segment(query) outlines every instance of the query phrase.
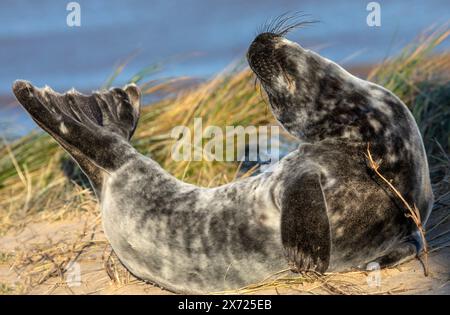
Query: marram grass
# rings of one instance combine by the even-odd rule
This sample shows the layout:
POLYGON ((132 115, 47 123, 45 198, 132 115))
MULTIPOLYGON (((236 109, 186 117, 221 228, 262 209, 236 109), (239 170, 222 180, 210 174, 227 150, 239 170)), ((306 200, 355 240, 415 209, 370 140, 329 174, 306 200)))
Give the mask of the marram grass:
MULTIPOLYGON (((132 81, 139 81, 145 97, 161 91, 171 92, 170 97, 142 108, 140 121, 132 142, 140 152, 153 158, 166 170, 182 180, 204 186, 216 186, 232 181, 239 175, 239 163, 223 162, 176 162, 171 157, 171 148, 176 140, 171 137, 172 128, 176 126, 188 126, 192 131, 195 117, 203 118, 203 126, 212 125, 220 127, 242 125, 264 126, 276 124, 268 107, 263 93, 249 69, 241 67, 226 71, 210 80, 178 93, 174 93, 173 84, 186 78, 173 79, 167 82, 150 81, 143 83, 142 76, 133 77, 132 81)), ((54 140, 42 132, 36 131, 12 143, 0 142, 0 235, 14 228, 19 228, 34 220, 54 221, 85 213, 99 215, 97 203, 84 177, 54 140)), ((374 68, 368 79, 389 88, 406 103, 414 114, 423 135, 430 162, 433 183, 437 200, 430 222, 432 229, 448 220, 450 209, 450 160, 448 156, 450 145, 450 53, 433 54, 434 48, 448 37, 450 30, 439 30, 408 46, 397 56, 374 68)), ((243 288, 234 293, 252 293, 261 289, 291 287, 309 282, 314 275, 302 275, 295 277, 284 277, 243 288)), ((331 293, 346 294, 345 286, 339 280, 337 285, 330 286, 328 279, 336 276, 330 275, 320 280, 331 293)), ((33 262, 32 270, 41 270, 48 261, 33 262)), ((119 68, 105 84, 109 86, 120 73, 119 68)), ((432 250, 449 245, 431 241, 432 250)), ((0 291, 10 292, 10 286, 1 286, 0 291)), ((67 263, 71 260, 64 256, 61 260, 67 263)), ((53 269, 49 276, 59 273, 53 269)))

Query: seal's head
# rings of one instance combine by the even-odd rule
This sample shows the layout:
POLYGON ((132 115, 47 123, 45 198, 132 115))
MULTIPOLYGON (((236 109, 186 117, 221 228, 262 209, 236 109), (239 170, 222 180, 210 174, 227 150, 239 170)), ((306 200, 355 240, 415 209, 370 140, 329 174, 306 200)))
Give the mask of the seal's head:
POLYGON ((287 39, 278 33, 265 32, 258 35, 251 44, 248 50, 247 55, 248 62, 251 68, 261 83, 268 96, 271 108, 275 116, 286 129, 293 134, 301 137, 305 128, 306 118, 311 116, 309 112, 317 112, 315 109, 306 107, 314 103, 320 88, 320 83, 327 69, 328 63, 325 59, 314 53, 287 39), (304 112, 298 109, 303 108, 304 112))
MULTIPOLYGON (((318 141, 328 138, 351 138, 357 141, 367 140, 373 136, 366 131, 372 117, 366 114, 374 109, 370 104, 371 88, 368 84, 354 77, 335 63, 302 46, 287 39, 281 34, 274 32, 263 32, 256 37, 250 46, 247 55, 249 65, 259 80, 268 97, 271 109, 275 117, 286 130, 293 135, 303 140, 312 141, 318 141)), ((383 97, 386 92, 380 91, 383 97)))
POLYGON ((257 36, 251 44, 247 53, 247 58, 250 66, 262 84, 264 88, 269 95, 274 97, 280 94, 293 96, 296 92, 296 79, 301 76, 304 69, 305 57, 306 57, 305 50, 298 44, 290 41, 280 35, 273 33, 265 32, 257 36))
POLYGON ((311 20, 309 15, 299 11, 292 13, 288 12, 274 18, 260 28, 259 33, 249 47, 247 54, 248 63, 262 84, 269 96, 271 104, 275 108, 277 103, 285 103, 286 98, 290 99, 297 95, 301 94, 299 82, 310 69, 306 69, 305 66, 308 62, 309 51, 302 48, 299 44, 289 41, 285 37, 289 32, 319 22, 315 20, 311 20))

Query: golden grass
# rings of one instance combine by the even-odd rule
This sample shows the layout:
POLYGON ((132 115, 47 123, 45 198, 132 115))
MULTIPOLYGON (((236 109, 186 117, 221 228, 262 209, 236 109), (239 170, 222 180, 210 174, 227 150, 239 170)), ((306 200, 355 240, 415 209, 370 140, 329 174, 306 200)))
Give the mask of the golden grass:
MULTIPOLYGON (((275 124, 259 86, 255 85, 253 76, 249 70, 238 67, 227 71, 208 81, 144 108, 133 141, 138 150, 159 162, 168 172, 185 181, 204 186, 217 186, 231 181, 241 175, 238 163, 220 162, 175 162, 170 157, 170 150, 175 140, 169 136, 173 126, 184 125, 193 129, 193 118, 202 116, 204 125, 224 126, 229 125, 270 125, 275 124)), ((42 221, 50 222, 89 216, 98 217, 99 213, 96 201, 83 176, 53 139, 45 134, 35 132, 12 143, 0 144, 0 235, 25 227, 31 223, 42 221)), ((371 72, 369 78, 385 86, 401 97, 412 110, 422 131, 430 157, 433 186, 437 199, 428 229, 431 251, 447 246, 446 240, 449 231, 442 231, 440 227, 449 220, 450 198, 450 160, 448 156, 450 122, 450 105, 448 99, 444 97, 449 90, 450 54, 435 56, 430 55, 435 46, 449 35, 447 30, 439 30, 418 43, 410 46, 399 56, 388 61, 371 72), (440 140, 437 145, 434 139, 440 140)), ((10 263, 25 281, 13 287, 14 293, 25 292, 51 278, 62 278, 67 267, 79 258, 80 253, 101 248, 104 253, 102 259, 106 273, 111 281, 119 285, 126 285, 133 281, 103 241, 97 242, 91 238, 95 229, 99 229, 98 221, 88 226, 85 231, 70 241, 35 245, 34 249, 15 253, 1 253, 5 263, 10 263)), ((365 293, 357 286, 352 284, 351 274, 330 274, 319 277, 315 274, 308 273, 301 275, 290 275, 282 274, 261 283, 228 293, 253 293, 261 290, 289 288, 303 292, 316 292, 317 287, 325 292, 336 294, 348 294, 365 293)), ((186 79, 182 78, 163 83, 157 81, 139 82, 145 95, 166 91, 173 92, 172 84, 186 79)), ((0 284, 0 292, 10 292, 11 286, 0 284)), ((115 72, 108 84, 119 74, 115 72)))
POLYGON ((99 224, 99 218, 89 225, 85 225, 83 230, 79 235, 75 235, 75 239, 61 240, 55 243, 50 240, 46 242, 34 244, 33 249, 26 248, 16 253, 11 268, 20 276, 23 284, 30 288, 45 283, 48 279, 59 276, 61 283, 66 283, 64 277, 65 273, 72 263, 76 261, 81 254, 94 245, 107 245, 106 241, 96 241, 94 237, 99 224))

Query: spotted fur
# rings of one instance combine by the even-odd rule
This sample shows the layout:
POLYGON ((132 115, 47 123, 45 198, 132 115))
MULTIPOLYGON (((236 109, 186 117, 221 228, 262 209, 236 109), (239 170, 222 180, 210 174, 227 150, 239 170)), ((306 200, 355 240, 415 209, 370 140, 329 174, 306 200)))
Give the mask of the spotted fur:
MULTIPOLYGON (((301 224, 282 226, 282 234, 299 235, 283 242, 284 247, 290 252, 290 248, 310 248, 323 243, 324 237, 309 238, 311 225, 319 231, 328 224, 330 231, 331 250, 327 270, 345 270, 353 267, 362 266, 372 259, 386 265, 392 265, 416 253, 415 247, 410 245, 420 240, 415 237, 417 229, 410 219, 405 218, 405 209, 392 192, 368 167, 365 152, 369 143, 372 155, 381 160, 381 171, 403 195, 407 201, 419 208, 423 223, 427 221, 433 201, 427 160, 421 136, 415 121, 407 107, 394 94, 380 86, 353 76, 335 63, 274 33, 262 33, 252 42, 247 55, 250 66, 259 79, 269 98, 271 108, 276 118, 285 129, 304 143, 300 147, 301 163, 314 164, 320 175, 308 187, 317 187, 320 183, 322 195, 314 192, 315 206, 309 206, 311 195, 293 196, 286 194, 281 201, 282 218, 284 212, 291 213, 294 206, 298 205, 301 224)), ((289 254, 287 258, 301 269, 306 269, 302 260, 313 260, 322 257, 318 254, 305 258, 303 253, 299 258, 289 254)))
POLYGON ((39 126, 49 133, 77 162, 89 178, 100 202, 105 233, 121 262, 136 276, 176 292, 197 293, 234 289, 259 281, 289 266, 294 270, 338 271, 361 267, 375 259, 384 265, 393 265, 417 252, 412 236, 416 229, 406 217, 396 199, 368 168, 364 152, 367 142, 371 143, 375 157, 383 158, 382 170, 410 200, 418 205, 423 218, 427 218, 432 201, 426 158, 419 132, 411 115, 398 98, 379 86, 354 78, 337 65, 277 35, 265 33, 258 36, 250 47, 248 55, 249 62, 268 94, 274 115, 289 132, 304 141, 300 148, 280 161, 271 171, 215 188, 203 188, 181 182, 166 172, 154 161, 138 153, 129 143, 137 124, 139 115, 140 93, 136 86, 97 92, 89 96, 73 91, 63 94, 56 93, 49 88, 39 89, 24 81, 15 82, 13 90, 17 98, 39 126))
POLYGON ((276 203, 281 189, 280 179, 289 175, 281 166, 276 171, 215 188, 207 189, 181 182, 162 169, 156 162, 138 153, 128 142, 137 124, 139 103, 139 91, 136 86, 97 92, 89 96, 72 91, 61 95, 48 88, 39 89, 24 81, 17 81, 12 88, 16 97, 37 123, 52 136, 71 154, 91 181, 101 205, 104 231, 114 250, 123 264, 136 276, 176 292, 197 293, 235 289, 264 279, 269 275, 286 268, 281 242, 280 227, 280 210, 276 203))

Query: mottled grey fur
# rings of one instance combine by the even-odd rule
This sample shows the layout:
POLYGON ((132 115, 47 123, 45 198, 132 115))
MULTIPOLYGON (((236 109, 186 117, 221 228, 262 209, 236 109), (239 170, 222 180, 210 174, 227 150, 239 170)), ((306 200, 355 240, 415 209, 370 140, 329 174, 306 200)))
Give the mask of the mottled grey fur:
POLYGON ((368 166, 366 154, 369 142, 372 155, 382 161, 380 170, 385 177, 389 179, 411 205, 415 204, 419 209, 423 224, 427 221, 433 202, 427 159, 421 136, 415 121, 409 110, 394 94, 380 86, 353 76, 336 64, 274 33, 261 33, 251 44, 247 55, 250 66, 260 80, 269 98, 271 108, 276 118, 287 131, 304 142, 299 149, 303 165, 310 164, 311 168, 307 180, 307 188, 296 182, 300 176, 295 176, 291 183, 295 188, 285 184, 285 189, 297 192, 284 195, 281 202, 282 218, 284 211, 304 214, 294 216, 288 215, 286 221, 282 220, 281 231, 288 258, 299 270, 310 269, 312 260, 320 263, 312 269, 338 271, 364 265, 369 260, 377 260, 383 266, 393 265, 415 254, 422 246, 417 236, 417 229, 412 220, 405 217, 407 211, 390 189, 368 166), (306 198, 300 193, 309 187, 320 190, 323 195, 315 191, 309 193, 310 197, 306 198), (327 237, 329 253, 314 251, 314 247, 323 247, 327 237))
POLYGON ((51 135, 70 153, 90 179, 101 205, 104 231, 121 262, 136 276, 176 292, 195 293, 233 289, 259 281, 289 266, 295 270, 338 271, 361 267, 375 260, 386 266, 394 264, 417 252, 413 234, 416 229, 392 194, 368 168, 364 154, 367 142, 371 142, 374 156, 383 158, 382 170, 409 200, 417 204, 424 219, 428 216, 432 200, 426 159, 420 135, 413 119, 404 105, 389 92, 378 86, 355 78, 333 63, 278 36, 262 34, 256 39, 249 51, 249 62, 268 93, 274 114, 287 130, 304 141, 299 149, 281 160, 273 171, 215 188, 203 188, 181 182, 162 169, 156 162, 138 153, 129 143, 138 121, 140 97, 138 88, 133 85, 120 89, 98 92, 89 97, 72 91, 62 95, 47 88, 39 90, 26 81, 16 81, 13 90, 18 100, 38 124, 51 135))

